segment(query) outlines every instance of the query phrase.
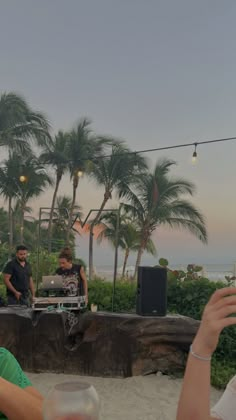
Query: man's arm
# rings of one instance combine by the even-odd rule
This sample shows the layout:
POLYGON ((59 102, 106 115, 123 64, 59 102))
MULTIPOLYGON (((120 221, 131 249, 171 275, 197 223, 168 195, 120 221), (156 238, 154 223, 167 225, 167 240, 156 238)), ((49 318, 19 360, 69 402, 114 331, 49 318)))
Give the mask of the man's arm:
POLYGON ((33 299, 34 297, 35 299, 35 293, 34 284, 32 276, 30 277, 30 281, 29 288, 33 299))
POLYGON ((3 273, 3 276, 4 282, 8 290, 10 290, 15 296, 19 301, 21 294, 21 293, 16 290, 10 281, 11 275, 12 274, 3 273))

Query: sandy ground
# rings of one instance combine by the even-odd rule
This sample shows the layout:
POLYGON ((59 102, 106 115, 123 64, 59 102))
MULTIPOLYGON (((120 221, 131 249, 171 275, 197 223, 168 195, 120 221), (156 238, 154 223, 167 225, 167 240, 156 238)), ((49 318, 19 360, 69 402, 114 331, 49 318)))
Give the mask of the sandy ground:
MULTIPOLYGON (((182 382, 182 379, 172 379, 166 376, 160 374, 143 377, 135 377, 124 379, 103 378, 93 377, 80 377, 73 375, 55 374, 47 373, 35 374, 29 373, 28 375, 35 387, 45 395, 47 395, 48 391, 57 383, 79 379, 92 384, 96 389, 99 395, 101 401, 100 420, 175 420, 176 410, 182 382)), ((220 396, 222 392, 212 389, 212 404, 216 402, 220 396)))

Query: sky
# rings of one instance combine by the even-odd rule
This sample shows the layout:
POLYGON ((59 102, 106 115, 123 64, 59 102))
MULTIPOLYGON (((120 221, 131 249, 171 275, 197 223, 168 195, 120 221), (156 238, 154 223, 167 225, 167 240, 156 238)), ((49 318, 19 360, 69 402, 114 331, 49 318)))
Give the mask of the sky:
MULTIPOLYGON (((50 120, 54 134, 59 129, 69 129, 82 117, 89 116, 97 133, 112 135, 125 140, 132 150, 138 150, 236 136, 236 56, 235 52, 236 26, 236 4, 234 0, 162 0, 39 0, 2 0, 0 12, 0 92, 14 91, 23 94, 33 108, 44 111, 50 120)), ((209 238, 208 245, 204 245, 191 235, 184 232, 161 228, 154 233, 153 238, 158 250, 158 256, 167 258, 172 263, 231 263, 236 261, 236 222, 235 163, 236 141, 198 146, 198 162, 194 167, 191 163, 192 148, 186 148, 146 154, 152 167, 161 156, 171 158, 177 162, 171 173, 195 182, 197 192, 192 201, 203 213, 206 219, 209 238)), ((78 202, 83 208, 85 214, 92 208, 99 207, 103 196, 103 190, 83 177, 78 193, 78 202)), ((95 265, 109 265, 113 263, 114 253, 106 244, 95 249, 95 265)), ((35 211, 41 206, 50 206, 52 190, 50 190, 37 201, 31 203, 35 211)), ((79 254, 88 261, 88 239, 80 237, 77 241, 79 254)), ((70 181, 67 177, 61 185, 60 194, 68 194, 72 188, 70 181)), ((154 264, 158 260, 144 254, 143 264, 154 264)), ((131 265, 135 260, 134 254, 129 261, 131 265)), ((114 200, 110 205, 117 205, 114 200)))

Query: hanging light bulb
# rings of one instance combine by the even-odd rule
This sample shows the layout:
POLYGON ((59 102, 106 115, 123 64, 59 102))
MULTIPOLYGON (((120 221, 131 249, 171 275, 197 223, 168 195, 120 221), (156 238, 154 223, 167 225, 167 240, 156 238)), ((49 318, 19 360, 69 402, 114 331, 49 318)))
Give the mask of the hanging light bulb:
POLYGON ((197 161, 197 150, 196 152, 197 147, 197 143, 195 143, 194 147, 195 145, 195 147, 192 157, 192 162, 194 165, 197 161))
POLYGON ((27 182, 27 177, 25 175, 21 175, 19 178, 19 180, 22 184, 23 183, 27 182))
POLYGON ((83 171, 79 169, 77 172, 77 175, 79 178, 83 176, 83 171))
POLYGON ((134 156, 134 169, 137 170, 138 168, 137 153, 135 153, 134 156))

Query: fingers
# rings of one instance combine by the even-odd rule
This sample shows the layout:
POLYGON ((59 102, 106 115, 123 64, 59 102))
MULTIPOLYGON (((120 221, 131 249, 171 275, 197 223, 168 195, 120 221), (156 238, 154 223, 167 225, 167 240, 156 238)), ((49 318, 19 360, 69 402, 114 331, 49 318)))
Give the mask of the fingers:
POLYGON ((224 320, 219 321, 219 325, 222 331, 225 327, 226 327, 234 325, 236 325, 236 317, 229 317, 227 318, 222 319, 224 320))
POLYGON ((236 305, 236 295, 231 295, 224 297, 220 300, 214 304, 214 309, 217 310, 221 309, 221 308, 226 306, 229 305, 236 305))
POLYGON ((235 293, 236 289, 236 288, 223 288, 225 289, 216 290, 218 291, 214 293, 213 297, 218 299, 221 295, 220 300, 217 300, 216 303, 212 303, 210 304, 211 299, 204 312, 203 318, 210 320, 210 319, 219 320, 233 314, 236 314, 236 294, 230 295, 229 294, 230 291, 234 293, 235 293), (227 294, 226 296, 224 295, 227 294))
POLYGON ((221 309, 217 311, 216 316, 216 318, 220 319, 230 316, 228 315, 236 314, 236 304, 232 305, 229 305, 225 306, 221 309))
POLYGON ((214 352, 218 343, 219 335, 224 328, 232 325, 236 325, 236 287, 225 287, 227 288, 218 289, 211 297, 209 301, 204 310, 198 334, 198 338, 210 352, 214 352))
POLYGON ((208 305, 214 304, 218 302, 223 298, 227 296, 236 294, 236 287, 225 287, 227 288, 218 289, 218 290, 214 292, 209 301, 208 305))

